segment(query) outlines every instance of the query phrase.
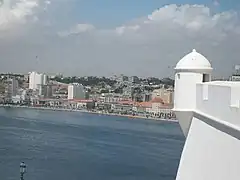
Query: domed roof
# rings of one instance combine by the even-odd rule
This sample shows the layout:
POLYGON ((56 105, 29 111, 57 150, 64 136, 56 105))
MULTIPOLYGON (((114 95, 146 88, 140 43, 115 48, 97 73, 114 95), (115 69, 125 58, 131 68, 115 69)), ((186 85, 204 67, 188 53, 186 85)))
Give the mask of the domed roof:
POLYGON ((175 68, 176 69, 194 69, 211 70, 212 68, 210 62, 202 55, 199 53, 194 49, 193 48, 192 52, 183 57, 177 64, 175 68))

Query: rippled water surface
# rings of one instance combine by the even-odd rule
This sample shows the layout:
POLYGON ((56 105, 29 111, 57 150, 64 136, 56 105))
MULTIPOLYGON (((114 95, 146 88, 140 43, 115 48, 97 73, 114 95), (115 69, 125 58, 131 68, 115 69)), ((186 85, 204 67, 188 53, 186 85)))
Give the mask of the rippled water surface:
POLYGON ((177 123, 164 122, 139 119, 131 119, 118 117, 94 115, 76 112, 62 112, 46 111, 27 109, 8 109, 0 108, 0 172, 1 180, 14 180, 19 179, 19 162, 25 161, 28 167, 24 180, 129 180, 174 180, 176 173, 184 141, 183 136, 177 123))

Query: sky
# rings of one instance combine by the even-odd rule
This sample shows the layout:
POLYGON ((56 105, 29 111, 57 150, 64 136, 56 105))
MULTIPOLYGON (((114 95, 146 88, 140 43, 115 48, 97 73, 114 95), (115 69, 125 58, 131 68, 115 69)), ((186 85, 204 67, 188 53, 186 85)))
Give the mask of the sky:
POLYGON ((85 76, 107 76, 123 74, 131 76, 135 75, 143 77, 171 77, 174 73, 174 67, 179 60, 194 49, 205 56, 211 63, 214 69, 213 76, 218 77, 225 77, 231 75, 236 64, 240 64, 240 21, 239 17, 240 1, 235 0, 123 0, 0 0, 0 72, 26 73, 32 71, 44 72, 52 74, 59 73, 66 75, 85 76))

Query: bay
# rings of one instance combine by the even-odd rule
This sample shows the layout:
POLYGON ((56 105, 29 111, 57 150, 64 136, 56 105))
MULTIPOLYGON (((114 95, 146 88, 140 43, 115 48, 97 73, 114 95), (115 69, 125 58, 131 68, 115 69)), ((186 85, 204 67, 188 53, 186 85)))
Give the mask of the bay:
POLYGON ((76 112, 60 112, 44 110, 8 108, 0 108, 0 175, 2 180, 14 180, 19 179, 19 165, 22 160, 27 164, 27 172, 24 180, 121 180, 174 180, 175 178, 184 142, 184 138, 180 129, 178 123, 140 119, 133 119, 122 117, 99 115, 76 112))

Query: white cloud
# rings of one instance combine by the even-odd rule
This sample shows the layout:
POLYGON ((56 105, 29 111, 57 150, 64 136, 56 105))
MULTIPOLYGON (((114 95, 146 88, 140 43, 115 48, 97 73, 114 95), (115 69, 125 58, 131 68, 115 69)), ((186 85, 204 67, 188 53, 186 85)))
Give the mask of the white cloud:
POLYGON ((95 28, 93 25, 89 24, 77 24, 77 25, 73 27, 68 31, 59 32, 58 35, 64 37, 71 35, 74 35, 87 32, 93 31, 95 28))
MULTIPOLYGON (((186 5, 178 6, 174 4, 172 5, 168 5, 154 11, 152 14, 148 15, 148 19, 144 21, 144 24, 134 25, 143 29, 152 26, 154 26, 160 30, 164 29, 163 25, 168 28, 176 28, 174 29, 183 28, 179 29, 179 33, 182 30, 186 30, 190 32, 194 32, 198 30, 201 31, 212 30, 224 33, 223 29, 224 30, 228 29, 229 31, 233 31, 235 27, 239 27, 238 14, 233 11, 225 12, 217 14, 211 14, 210 9, 202 5, 186 5)), ((122 26, 122 29, 129 29, 125 26, 122 26)), ((173 32, 169 31, 169 35, 173 32)))
MULTIPOLYGON (((100 29, 91 24, 76 23, 73 27, 60 32, 56 35, 51 33, 50 27, 57 31, 54 22, 46 29, 36 28, 36 31, 32 30, 23 41, 26 45, 25 50, 22 44, 15 43, 14 47, 20 51, 10 55, 6 53, 10 51, 2 49, 0 41, 0 54, 10 61, 4 62, 1 70, 15 70, 11 65, 16 61, 15 58, 23 58, 22 67, 16 67, 22 70, 31 70, 36 68, 36 70, 61 72, 78 75, 108 75, 112 73, 125 73, 130 75, 155 76, 161 77, 173 74, 173 67, 181 57, 195 48, 212 62, 216 75, 226 75, 231 73, 233 65, 239 63, 240 50, 240 25, 239 14, 235 11, 227 11, 215 14, 212 13, 210 8, 203 5, 185 5, 179 6, 172 4, 155 10, 150 14, 135 20, 111 29, 105 28, 100 29), (21 52, 25 52, 37 53, 41 58, 40 65, 36 66, 28 55, 21 52), (41 45, 32 46, 41 41, 41 45), (48 35, 43 34, 46 30, 48 35)), ((28 13, 20 13, 21 15, 15 15, 15 19, 25 19, 29 15, 33 16, 33 4, 18 9, 28 13)), ((36 27, 42 27, 38 23, 36 27)), ((64 25, 62 23, 60 30, 64 25)))
POLYGON ((116 30, 117 34, 121 35, 122 34, 126 32, 126 31, 135 32, 141 27, 138 25, 134 25, 132 26, 121 26, 116 28, 116 30))
MULTIPOLYGON (((11 27, 16 24, 25 22, 27 17, 30 16, 34 15, 34 9, 38 7, 39 5, 39 1, 37 0, 4 0, 6 1, 2 1, 2 4, 0 8, 0 29, 6 29, 11 27)), ((33 18, 36 19, 36 18, 37 17, 33 18)))
POLYGON ((51 5, 51 1, 47 0, 46 2, 45 0, 45 4, 49 5, 50 3, 51 5))

